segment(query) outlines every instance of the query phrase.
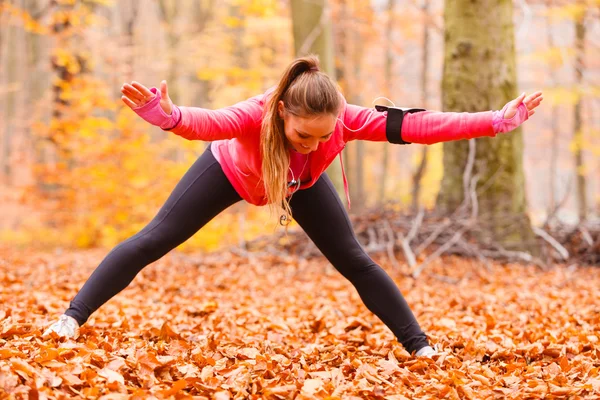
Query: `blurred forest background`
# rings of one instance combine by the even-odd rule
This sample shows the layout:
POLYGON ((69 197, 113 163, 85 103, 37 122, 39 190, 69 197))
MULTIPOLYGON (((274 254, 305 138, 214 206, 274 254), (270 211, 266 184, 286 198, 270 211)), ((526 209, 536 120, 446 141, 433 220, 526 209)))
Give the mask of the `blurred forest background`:
MULTIPOLYGON (((78 0, 4 0, 0 5, 0 243, 23 246, 110 247, 139 231, 152 218, 186 170, 203 151, 207 143, 191 142, 147 124, 121 102, 120 85, 135 80, 151 88, 166 78, 171 98, 175 104, 217 109, 261 93, 274 84, 293 57, 314 51, 320 55, 323 68, 335 77, 349 102, 371 108, 379 96, 390 98, 396 106, 447 110, 443 97, 445 6, 442 0, 332 0, 312 2, 296 0, 78 0), (318 21, 318 31, 310 27, 318 21)), ((597 220, 600 213, 600 0, 579 1, 515 0, 512 6, 516 60, 516 90, 508 96, 542 89, 545 101, 522 130, 526 211, 533 225, 542 225, 550 216, 567 224, 597 220)), ((435 209, 445 170, 442 144, 398 146, 385 143, 353 142, 344 151, 354 214, 389 202, 394 209, 413 213, 419 208, 435 209)), ((214 220, 186 243, 180 249, 213 249, 273 232, 267 210, 239 203, 214 220)), ((469 111, 487 111, 487 105, 472 101, 469 111)), ((500 52, 507 37, 491 37, 500 52)), ((503 72, 483 68, 482 73, 491 76, 503 72)), ((458 93, 468 101, 472 93, 458 93)), ((377 104, 390 105, 385 99, 378 99, 377 104)))

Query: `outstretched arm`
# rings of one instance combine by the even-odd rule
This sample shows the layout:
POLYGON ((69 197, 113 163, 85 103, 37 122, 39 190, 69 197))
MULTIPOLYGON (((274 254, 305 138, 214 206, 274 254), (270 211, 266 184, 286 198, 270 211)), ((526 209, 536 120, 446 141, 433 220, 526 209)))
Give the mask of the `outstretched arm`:
POLYGON ((415 113, 406 115, 402 124, 401 133, 402 139, 408 142, 426 144, 431 144, 441 142, 464 139, 470 139, 485 136, 493 137, 500 133, 504 133, 514 130, 535 113, 535 108, 543 101, 542 92, 538 92, 526 97, 524 93, 515 99, 509 102, 499 111, 478 112, 474 113, 432 112, 415 113))
POLYGON ((415 109, 409 110, 402 110, 397 108, 377 107, 382 112, 352 105, 347 106, 345 121, 346 128, 345 135, 347 141, 357 139, 362 140, 385 141, 402 144, 414 143, 429 144, 453 140, 468 139, 485 136, 494 136, 498 133, 509 132, 517 127, 535 113, 534 109, 539 105, 543 98, 541 92, 537 92, 529 96, 522 95, 506 104, 501 111, 494 111, 467 113, 427 111, 415 109))
POLYGON ((250 125, 260 124, 262 113, 262 107, 257 96, 229 107, 216 110, 212 110, 196 107, 184 107, 173 104, 169 97, 166 81, 162 81, 159 90, 155 87, 150 89, 136 82, 123 85, 122 90, 123 95, 122 100, 137 114, 146 121, 165 130, 170 131, 189 140, 199 140, 210 141, 240 137, 247 131, 250 125))

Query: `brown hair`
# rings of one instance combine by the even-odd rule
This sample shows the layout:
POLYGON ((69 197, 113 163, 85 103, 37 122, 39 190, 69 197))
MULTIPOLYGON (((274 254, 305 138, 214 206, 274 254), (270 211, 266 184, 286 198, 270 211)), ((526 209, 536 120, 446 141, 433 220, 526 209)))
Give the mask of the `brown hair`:
POLYGON ((329 76, 319 70, 319 58, 315 55, 310 55, 295 60, 287 67, 270 99, 266 105, 266 112, 262 122, 261 136, 262 174, 266 195, 271 212, 275 213, 282 207, 284 214, 279 222, 288 224, 291 217, 291 210, 289 204, 287 182, 288 169, 290 164, 288 142, 284 132, 284 122, 278 111, 278 105, 280 100, 284 101, 285 108, 284 112, 301 117, 306 117, 326 114, 337 115, 342 104, 337 86, 329 76))

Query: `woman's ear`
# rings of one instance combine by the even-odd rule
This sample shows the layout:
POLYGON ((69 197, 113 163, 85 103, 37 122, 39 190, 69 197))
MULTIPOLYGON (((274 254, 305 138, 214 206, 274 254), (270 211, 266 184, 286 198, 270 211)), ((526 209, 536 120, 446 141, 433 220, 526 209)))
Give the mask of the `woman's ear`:
POLYGON ((279 100, 278 105, 278 113, 281 119, 282 118, 283 120, 284 110, 284 102, 281 100, 279 100))

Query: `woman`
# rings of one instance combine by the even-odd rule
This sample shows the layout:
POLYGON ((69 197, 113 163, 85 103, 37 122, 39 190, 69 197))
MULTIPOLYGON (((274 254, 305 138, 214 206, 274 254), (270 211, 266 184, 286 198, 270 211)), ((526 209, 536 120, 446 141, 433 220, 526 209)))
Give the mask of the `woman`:
MULTIPOLYGON (((143 268, 186 240, 222 211, 242 199, 254 205, 268 205, 274 211, 283 209, 282 224, 293 217, 337 270, 354 285, 365 305, 389 327, 408 352, 421 356, 430 356, 435 353, 398 288, 388 274, 367 255, 357 240, 346 212, 325 170, 341 152, 348 141, 355 140, 387 141, 400 144, 413 143, 431 144, 436 142, 490 136, 513 130, 532 115, 542 99, 540 91, 525 98, 524 93, 501 110, 476 113, 448 113, 380 107, 372 109, 347 104, 332 80, 319 69, 318 58, 310 56, 292 61, 277 86, 260 95, 226 108, 215 110, 175 106, 169 98, 166 81, 161 81, 160 90, 149 89, 138 83, 124 84, 122 100, 136 113, 150 123, 190 140, 213 141, 209 147, 189 169, 153 220, 138 233, 115 247, 98 266, 64 313, 43 335, 54 331, 60 335, 74 337, 93 312, 126 287, 143 268)), ((347 182, 344 175, 345 191, 348 198, 347 182)))

